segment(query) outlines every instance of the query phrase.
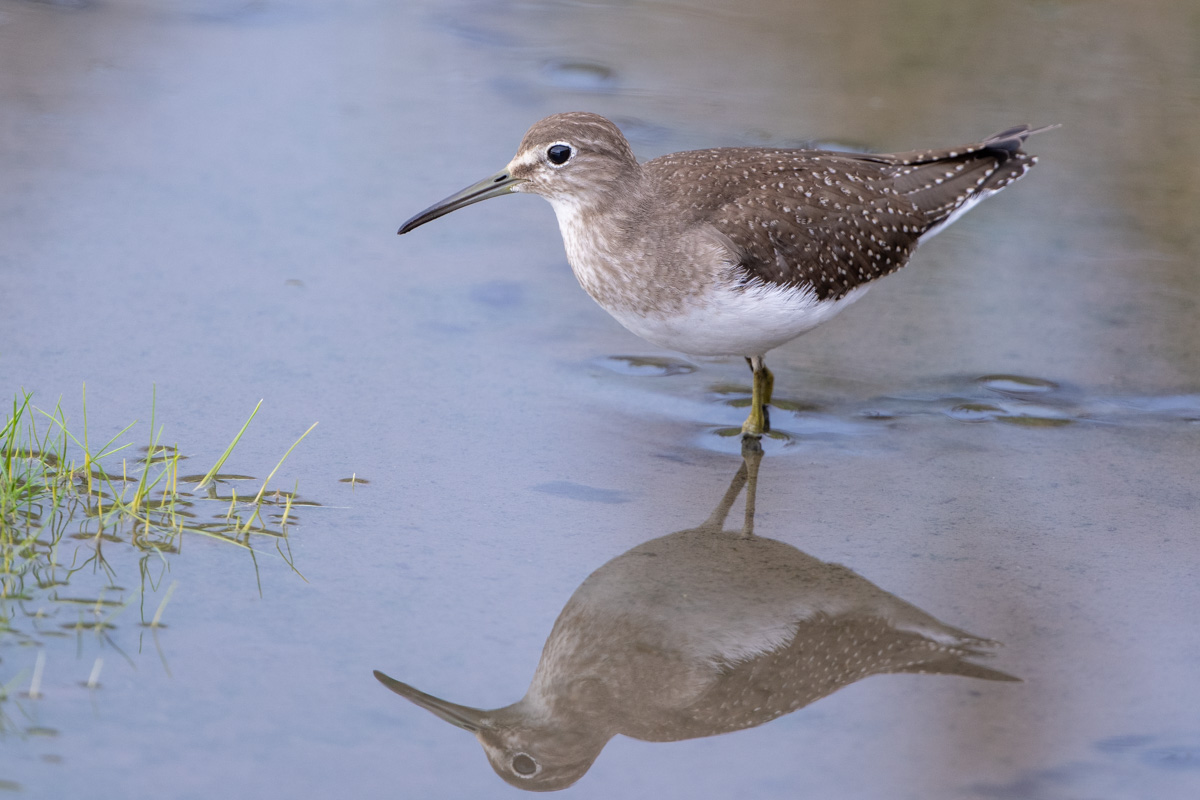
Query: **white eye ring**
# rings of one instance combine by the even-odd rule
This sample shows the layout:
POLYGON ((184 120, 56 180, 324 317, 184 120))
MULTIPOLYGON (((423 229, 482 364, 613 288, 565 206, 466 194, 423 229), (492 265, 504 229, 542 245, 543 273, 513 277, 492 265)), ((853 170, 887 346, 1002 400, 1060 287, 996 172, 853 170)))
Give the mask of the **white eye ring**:
POLYGON ((530 778, 538 774, 541 770, 541 765, 537 761, 527 754, 522 752, 514 755, 511 760, 512 769, 520 778, 530 778), (517 765, 519 759, 525 759, 522 763, 522 767, 527 767, 526 761, 533 766, 531 770, 523 769, 517 765))

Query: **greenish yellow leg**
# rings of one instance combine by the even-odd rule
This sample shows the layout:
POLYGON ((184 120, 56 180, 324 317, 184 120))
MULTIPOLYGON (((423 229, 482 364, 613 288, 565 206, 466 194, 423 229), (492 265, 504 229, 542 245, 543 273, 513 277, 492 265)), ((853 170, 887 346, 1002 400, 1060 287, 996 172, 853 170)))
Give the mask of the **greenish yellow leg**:
POLYGON ((774 380, 773 374, 766 368, 762 356, 746 358, 753 373, 751 409, 748 417, 742 428, 743 434, 750 436, 760 436, 770 430, 768 406, 772 397, 774 380))

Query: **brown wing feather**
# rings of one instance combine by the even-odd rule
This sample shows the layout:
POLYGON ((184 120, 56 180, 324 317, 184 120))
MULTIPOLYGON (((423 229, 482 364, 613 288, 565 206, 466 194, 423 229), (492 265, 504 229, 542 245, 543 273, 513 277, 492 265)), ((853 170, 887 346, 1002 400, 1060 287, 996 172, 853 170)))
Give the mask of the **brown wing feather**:
POLYGON ((1008 130, 982 142, 958 148, 895 154, 863 155, 807 150, 775 150, 755 148, 728 148, 677 153, 647 163, 643 168, 669 179, 685 199, 690 199, 692 216, 686 224, 711 226, 731 243, 745 282, 810 288, 819 299, 838 299, 853 289, 903 267, 922 235, 944 223, 964 205, 998 190, 1020 177, 1036 160, 1018 149, 1026 136, 1036 132, 1025 127, 1008 130))

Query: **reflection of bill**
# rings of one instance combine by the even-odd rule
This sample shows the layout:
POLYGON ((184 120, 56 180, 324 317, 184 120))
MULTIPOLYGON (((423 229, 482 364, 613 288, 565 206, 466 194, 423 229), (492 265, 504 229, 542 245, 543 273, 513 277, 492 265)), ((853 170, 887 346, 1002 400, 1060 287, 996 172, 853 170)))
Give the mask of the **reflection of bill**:
POLYGON ((881 589, 842 565, 822 562, 785 543, 752 535, 755 478, 761 450, 750 440, 745 461, 717 510, 702 526, 648 541, 601 566, 578 588, 556 620, 525 698, 502 709, 482 710, 449 703, 377 672, 376 677, 393 691, 458 726, 476 734, 496 772, 512 785, 529 790, 559 790, 572 784, 586 772, 610 738, 620 734, 647 741, 669 741, 713 735, 755 726, 796 710, 857 680, 880 673, 933 673, 1013 682, 1017 678, 965 660, 996 644, 951 627, 881 589), (722 530, 731 505, 748 482, 746 525, 742 531, 722 530))

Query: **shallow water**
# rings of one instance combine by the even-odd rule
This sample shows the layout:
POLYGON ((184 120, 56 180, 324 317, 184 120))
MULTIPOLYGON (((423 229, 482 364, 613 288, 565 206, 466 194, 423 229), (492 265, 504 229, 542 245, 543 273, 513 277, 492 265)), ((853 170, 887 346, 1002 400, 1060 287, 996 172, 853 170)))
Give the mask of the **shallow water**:
MULTIPOLYGON (((387 691, 372 669, 467 707, 501 708, 524 695, 558 616, 597 570, 710 518, 738 473, 749 374, 740 361, 689 361, 636 340, 590 301, 571 277, 549 206, 526 197, 477 205, 398 239, 394 230, 415 211, 504 165, 528 124, 553 111, 588 108, 618 120, 642 158, 692 146, 813 142, 888 151, 969 141, 1019 122, 1064 126, 1029 142, 1042 161, 1028 177, 965 217, 835 321, 770 355, 779 403, 758 478, 755 532, 791 557, 844 566, 876 590, 948 626, 1000 644, 971 660, 1022 682, 912 673, 866 676, 773 721, 736 732, 662 744, 615 735, 568 796, 940 798, 1191 798, 1200 794, 1197 455, 1200 438, 1200 160, 1199 16, 1186 4, 1026 2, 1003 4, 709 3, 339 3, 222 0, 5 3, 0 22, 0 398, 25 390, 79 422, 83 383, 94 441, 150 415, 203 473, 262 397, 264 405, 227 467, 262 479, 309 424, 320 422, 273 480, 317 502, 289 531, 290 560, 195 536, 159 561, 146 589, 135 550, 105 545, 115 576, 79 571, 66 589, 6 605, 14 632, 0 633, 0 786, 30 797, 321 797, 350 789, 361 796, 474 797, 517 793, 495 775, 473 737, 387 691), (173 585, 159 628, 144 626, 173 585)), ((740 528, 741 499, 725 527, 740 528)))

